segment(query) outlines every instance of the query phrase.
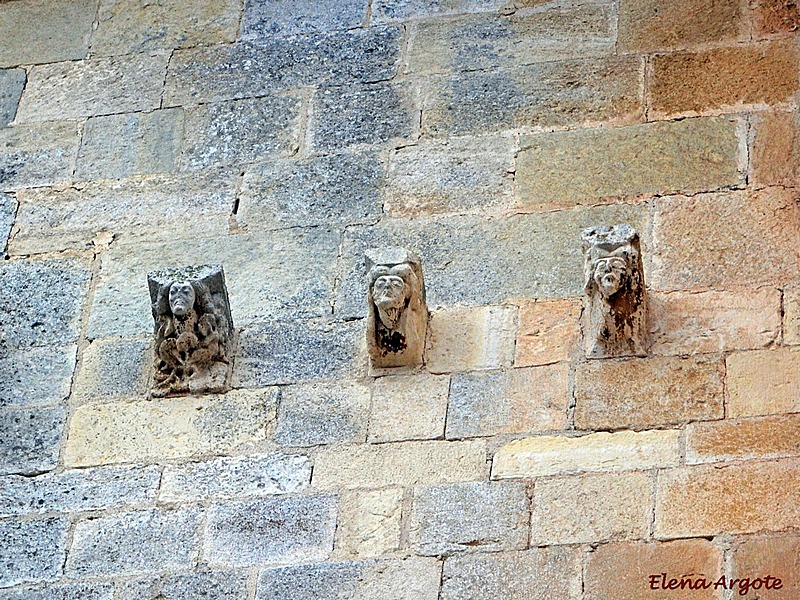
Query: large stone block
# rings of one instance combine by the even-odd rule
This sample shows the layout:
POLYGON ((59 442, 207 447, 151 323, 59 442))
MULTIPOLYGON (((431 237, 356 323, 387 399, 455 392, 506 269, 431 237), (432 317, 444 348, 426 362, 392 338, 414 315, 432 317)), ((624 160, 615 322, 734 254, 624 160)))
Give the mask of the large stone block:
POLYGON ((745 594, 738 591, 737 597, 747 600, 756 600, 760 597, 772 600, 792 600, 800 595, 800 581, 794 574, 800 572, 800 538, 795 535, 783 534, 778 536, 758 537, 750 537, 737 540, 733 546, 731 554, 732 578, 747 578, 754 583, 756 578, 762 579, 762 585, 759 589, 750 588, 745 594), (767 592, 760 592, 765 575, 772 575, 772 582, 777 578, 781 579, 781 589, 773 588, 767 592))
POLYGON ((785 458, 800 455, 797 442, 800 437, 800 415, 792 414, 764 418, 737 420, 728 419, 712 423, 692 423, 687 427, 686 442, 686 464, 694 464, 740 460, 785 458))
POLYGON ((401 518, 403 507, 403 488, 388 488, 383 490, 354 491, 346 492, 340 496, 337 530, 337 538, 335 544, 337 554, 349 558, 368 558, 375 557, 395 551, 401 546, 401 518))
POLYGON ((15 117, 21 95, 26 82, 26 72, 22 69, 10 69, 6 70, 0 70, 0 127, 6 127, 15 117))
POLYGON ((72 174, 73 165, 80 141, 78 124, 73 122, 51 122, 47 123, 15 126, 0 129, 0 190, 14 190, 21 187, 48 185, 69 180, 72 174))
POLYGON ((777 185, 790 186, 800 178, 800 112, 789 113, 779 112, 755 113, 751 118, 752 129, 751 138, 751 176, 756 186, 777 185))
POLYGON ((412 375, 383 377, 376 379, 373 388, 371 412, 369 422, 369 442, 380 442, 429 439, 442 438, 444 430, 450 383, 450 377, 420 373, 412 375))
POLYGON ((569 360, 576 354, 580 337, 580 323, 581 301, 577 299, 561 299, 557 300, 540 300, 524 303, 520 308, 518 318, 518 330, 515 348, 514 366, 521 367, 543 365, 569 360))
POLYGON ((68 531, 71 523, 65 519, 48 519, 36 521, 0 521, 0 528, 0 589, 26 583, 36 583, 54 581, 62 575, 66 550, 68 531))
POLYGON ((263 42, 275 36, 287 36, 300 34, 352 29, 362 26, 366 20, 369 0, 246 0, 242 26, 242 39, 263 42))
POLYGON ((374 23, 382 23, 392 21, 401 21, 425 17, 440 16, 465 13, 492 12, 499 10, 504 4, 506 0, 377 0, 372 7, 372 19, 374 23))
POLYGON ((727 416, 735 418, 795 412, 800 408, 800 352, 792 348, 777 348, 770 350, 761 350, 731 354, 726 360, 727 374, 726 384, 728 397, 727 404, 727 416))
POLYGON ((16 216, 18 205, 14 197, 0 193, 0 255, 5 255, 5 251, 11 230, 16 216))
POLYGON ((10 351, 0 357, 0 408, 10 407, 14 408, 57 405, 69 397, 76 360, 76 345, 67 346, 36 347, 10 351))
POLYGON ((185 573, 165 575, 158 577, 141 578, 118 583, 116 600, 140 600, 147 599, 170 600, 239 600, 247 597, 247 585, 248 573, 237 571, 200 570, 185 573))
POLYGON ((75 381, 73 399, 82 402, 95 402, 116 400, 126 398, 142 398, 147 396, 149 388, 150 365, 153 361, 152 338, 105 338, 92 342, 83 352, 81 368, 75 381))
POLYGON ((0 475, 19 473, 25 475, 32 475, 55 469, 58 461, 60 443, 66 420, 66 411, 61 408, 36 408, 0 411, 0 438, 3 442, 0 446, 0 475))
POLYGON ((46 588, 17 588, 0 593, 0 597, 4 600, 114 600, 114 583, 76 583, 61 585, 50 585, 46 588))

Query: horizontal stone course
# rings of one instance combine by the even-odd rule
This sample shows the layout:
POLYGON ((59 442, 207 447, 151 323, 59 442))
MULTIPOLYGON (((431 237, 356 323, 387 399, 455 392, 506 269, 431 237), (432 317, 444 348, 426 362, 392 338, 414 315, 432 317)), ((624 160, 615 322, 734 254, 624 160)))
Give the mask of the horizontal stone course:
POLYGON ((163 598, 167 600, 206 600, 211 597, 217 600, 238 600, 247 596, 247 582, 248 576, 246 572, 215 570, 206 570, 201 568, 201 570, 176 574, 169 574, 157 577, 140 578, 116 584, 117 590, 116 600, 140 600, 144 598, 163 598))
POLYGON ((485 12, 494 12, 501 8, 506 0, 447 0, 443 2, 439 0, 377 0, 372 9, 372 19, 374 23, 382 23, 427 17, 466 13, 485 12))
POLYGON ((45 408, 34 407, 25 409, 0 410, 0 438, 3 442, 0 446, 0 475, 11 474, 33 475, 55 469, 58 461, 61 438, 65 428, 66 410, 60 407, 45 408))
POLYGON ((0 521, 0 585, 0 589, 26 583, 38 583, 54 581, 62 575, 64 561, 66 554, 67 537, 70 524, 67 519, 52 519, 29 521, 0 521))
POLYGON ((800 365, 800 353, 792 348, 776 348, 769 350, 762 350, 732 354, 726 359, 727 375, 727 416, 733 418, 794 412, 800 409, 800 377, 797 372, 800 365))
POLYGON ((0 357, 0 408, 15 408, 58 405, 69 397, 76 360, 77 347, 73 345, 66 346, 37 347, 13 350, 0 357))
POLYGON ((27 79, 25 69, 7 69, 5 70, 0 70, 0 127, 5 127, 13 120, 16 114, 20 98, 27 79))
POLYGON ((242 39, 261 42, 269 40, 275 36, 284 36, 349 29, 353 29, 362 25, 367 18, 368 0, 246 0, 242 23, 242 39))
POLYGON ((114 594, 115 588, 113 583, 77 583, 61 585, 49 585, 45 588, 16 588, 12 590, 0 591, 0 599, 5 600, 114 600, 114 594))
POLYGON ((800 437, 800 415, 791 414, 754 419, 726 420, 713 423, 692 423, 686 429, 686 464, 694 464, 737 460, 782 458, 800 455, 797 441, 800 437))
POLYGON ((49 185, 70 180, 80 140, 78 123, 66 121, 53 122, 13 126, 0 129, 0 190, 10 191, 26 187, 49 185))

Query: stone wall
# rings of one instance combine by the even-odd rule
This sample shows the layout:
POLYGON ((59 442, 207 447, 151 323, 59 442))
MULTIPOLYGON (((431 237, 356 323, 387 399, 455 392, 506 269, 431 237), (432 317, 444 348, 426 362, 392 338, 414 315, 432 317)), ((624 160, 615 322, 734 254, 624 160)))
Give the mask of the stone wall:
POLYGON ((14 0, 0 2, 0 264, 0 598, 53 600, 256 599, 506 600, 797 599, 800 594, 800 250, 797 3, 784 0, 163 0, 14 0), (230 393, 148 400, 153 331, 145 274, 154 268, 207 263, 224 265, 237 337, 230 393), (650 352, 646 358, 586 360, 580 348, 581 229, 623 221, 640 231, 650 306, 650 352), (365 350, 365 248, 402 245, 421 255, 432 316, 424 369, 372 377, 365 350), (782 578, 782 590, 652 590, 649 575, 782 578))

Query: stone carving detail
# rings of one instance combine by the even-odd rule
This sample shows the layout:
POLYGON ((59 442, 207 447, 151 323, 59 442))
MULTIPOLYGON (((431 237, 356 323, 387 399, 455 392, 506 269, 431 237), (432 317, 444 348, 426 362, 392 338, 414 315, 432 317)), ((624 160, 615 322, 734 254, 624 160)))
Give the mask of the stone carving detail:
POLYGON ((585 229, 582 236, 585 265, 585 297, 582 326, 586 355, 590 358, 610 357, 631 355, 644 356, 647 350, 646 319, 647 299, 638 233, 628 224, 612 226, 599 226, 585 229))
POLYGON ((427 329, 428 317, 423 276, 420 259, 403 248, 383 248, 366 251, 366 258, 368 273, 368 293, 369 315, 367 330, 368 345, 372 366, 376 368, 422 365, 427 329))
POLYGON ((229 354, 232 335, 232 320, 222 267, 217 264, 166 269, 149 273, 148 282, 155 325, 155 370, 151 392, 152 397, 163 397, 168 395, 186 393, 219 392, 225 389, 230 367, 229 354))

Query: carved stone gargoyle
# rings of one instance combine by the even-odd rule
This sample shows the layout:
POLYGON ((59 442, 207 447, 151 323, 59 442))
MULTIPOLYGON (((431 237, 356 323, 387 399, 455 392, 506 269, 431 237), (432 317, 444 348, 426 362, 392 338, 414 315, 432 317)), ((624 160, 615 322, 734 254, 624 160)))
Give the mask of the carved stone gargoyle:
POLYGON ((647 351, 647 297, 641 256, 639 235, 630 225, 621 224, 614 226, 600 226, 588 228, 583 231, 582 238, 585 261, 585 296, 582 326, 586 356, 592 358, 627 356, 645 356, 647 351))
POLYGON ((402 248, 383 248, 366 251, 368 277, 368 295, 369 315, 367 327, 367 339, 372 368, 385 368, 421 365, 423 360, 428 319, 428 314, 421 263, 418 257, 402 248))
POLYGON ((225 389, 230 367, 229 355, 232 335, 232 321, 223 271, 221 265, 202 265, 160 270, 147 274, 155 327, 155 369, 150 396, 157 397, 186 393, 219 392, 225 389))

